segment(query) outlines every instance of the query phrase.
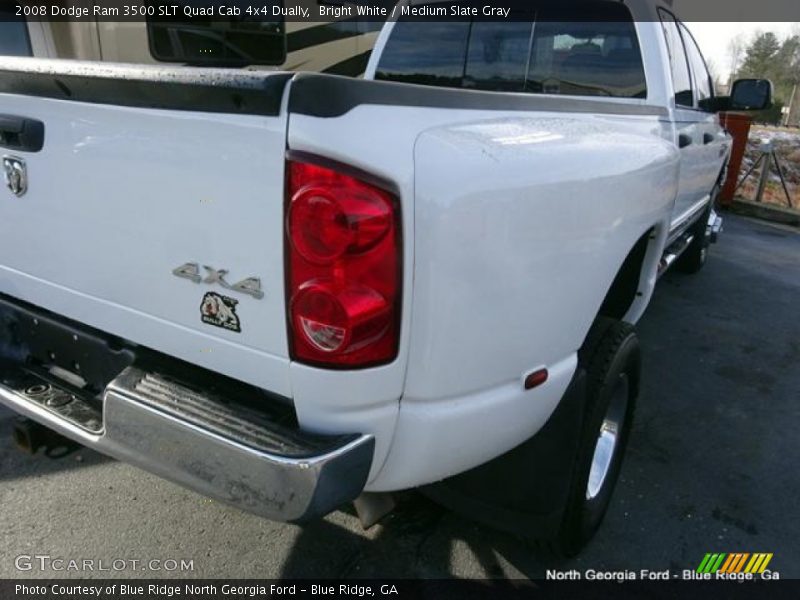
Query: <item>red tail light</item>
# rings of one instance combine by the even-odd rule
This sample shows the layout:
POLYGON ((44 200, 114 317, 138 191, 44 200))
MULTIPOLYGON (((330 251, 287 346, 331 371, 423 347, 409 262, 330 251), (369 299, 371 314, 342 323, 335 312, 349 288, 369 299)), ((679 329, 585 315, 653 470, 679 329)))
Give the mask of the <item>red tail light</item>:
POLYGON ((397 197, 387 190, 336 168, 325 167, 302 160, 288 160, 287 165, 287 204, 286 208, 287 301, 292 360, 323 366, 349 368, 372 366, 389 362, 396 357, 399 338, 399 318, 401 287, 400 224, 397 197))

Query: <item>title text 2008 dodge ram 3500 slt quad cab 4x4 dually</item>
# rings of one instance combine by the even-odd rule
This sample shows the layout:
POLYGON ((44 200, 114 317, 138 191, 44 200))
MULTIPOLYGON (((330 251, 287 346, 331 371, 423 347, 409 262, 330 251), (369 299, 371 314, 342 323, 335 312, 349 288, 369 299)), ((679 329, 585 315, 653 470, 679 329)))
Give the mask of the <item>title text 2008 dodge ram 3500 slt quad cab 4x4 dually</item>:
POLYGON ((719 109, 761 109, 771 101, 769 81, 739 81, 728 98, 715 97, 701 54, 688 30, 665 8, 643 2, 592 2, 529 22, 387 22, 378 39, 363 80, 316 74, 8 59, 0 61, 0 143, 6 183, 0 196, 0 295, 3 359, 0 398, 5 405, 77 441, 231 504, 273 519, 299 522, 326 513, 366 492, 388 492, 422 486, 437 500, 499 526, 553 541, 560 552, 575 553, 597 528, 611 497, 639 392, 640 355, 633 327, 646 308, 659 273, 674 262, 690 272, 699 269, 719 222, 711 207, 732 143, 715 115, 719 109))

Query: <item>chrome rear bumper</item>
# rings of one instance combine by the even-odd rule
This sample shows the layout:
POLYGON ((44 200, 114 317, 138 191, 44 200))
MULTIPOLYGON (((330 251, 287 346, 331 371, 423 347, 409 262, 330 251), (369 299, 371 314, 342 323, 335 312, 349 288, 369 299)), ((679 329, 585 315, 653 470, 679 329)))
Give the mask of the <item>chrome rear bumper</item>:
POLYGON ((0 366, 0 403, 90 448, 127 462, 204 494, 242 509, 275 520, 299 522, 323 515, 358 496, 365 485, 373 455, 374 441, 371 435, 325 436, 305 433, 294 427, 254 417, 253 409, 204 392, 158 374, 132 366, 125 368, 104 390, 101 403, 82 396, 81 391, 44 370, 13 363, 5 363, 0 366))

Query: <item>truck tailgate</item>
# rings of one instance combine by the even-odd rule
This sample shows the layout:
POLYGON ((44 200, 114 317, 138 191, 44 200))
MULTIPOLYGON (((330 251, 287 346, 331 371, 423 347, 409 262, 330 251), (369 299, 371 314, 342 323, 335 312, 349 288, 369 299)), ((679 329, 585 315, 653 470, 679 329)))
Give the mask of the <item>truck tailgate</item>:
POLYGON ((185 68, 143 68, 117 65, 4 59, 0 63, 0 115, 44 124, 44 141, 41 150, 19 148, 19 138, 0 141, 7 182, 0 190, 0 292, 26 301, 135 342, 290 396, 283 274, 283 195, 287 118, 279 109, 288 74, 221 71, 185 68), (24 169, 28 188, 21 195, 10 180, 13 169, 24 169))

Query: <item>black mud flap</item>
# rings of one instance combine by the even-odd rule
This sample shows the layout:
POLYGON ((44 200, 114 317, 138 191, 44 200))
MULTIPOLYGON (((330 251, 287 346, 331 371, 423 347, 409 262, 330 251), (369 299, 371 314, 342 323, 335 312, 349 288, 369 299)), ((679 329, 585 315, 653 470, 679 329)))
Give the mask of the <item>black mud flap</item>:
POLYGON ((449 479, 421 488, 421 492, 436 502, 465 517, 494 528, 516 534, 529 539, 545 539, 553 537, 559 528, 568 494, 572 471, 576 456, 583 417, 586 371, 579 367, 556 410, 546 424, 535 436, 509 452, 483 465, 449 479))

